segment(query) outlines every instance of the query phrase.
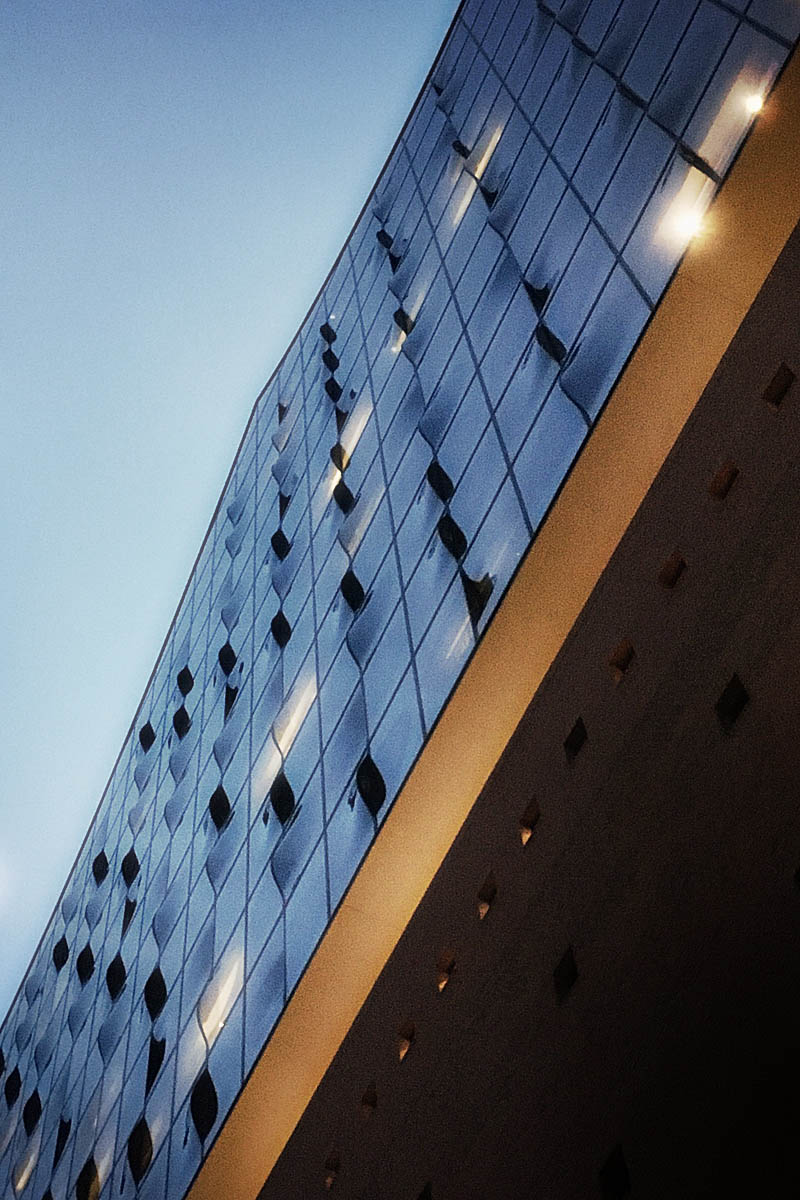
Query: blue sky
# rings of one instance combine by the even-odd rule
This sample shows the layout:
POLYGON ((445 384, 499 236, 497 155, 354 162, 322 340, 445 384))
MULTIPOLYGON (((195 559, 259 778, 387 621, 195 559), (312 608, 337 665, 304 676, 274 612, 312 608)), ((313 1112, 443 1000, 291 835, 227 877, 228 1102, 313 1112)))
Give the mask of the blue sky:
POLYGON ((0 179, 0 250, 4 282, 0 299, 0 527, 5 562, 0 572, 0 626, 4 634, 0 673, 0 1019, 7 1009, 63 884, 124 738, 194 559, 256 395, 291 338, 351 227, 427 72, 454 12, 457 0, 305 0, 300 4, 269 0, 6 0, 0 14, 3 169, 0 179))

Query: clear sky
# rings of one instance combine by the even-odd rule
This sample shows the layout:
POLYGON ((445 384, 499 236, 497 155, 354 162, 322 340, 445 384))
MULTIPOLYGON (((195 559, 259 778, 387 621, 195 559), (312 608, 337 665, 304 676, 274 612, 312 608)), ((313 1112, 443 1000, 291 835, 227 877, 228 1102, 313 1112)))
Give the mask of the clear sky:
POLYGON ((457 6, 452 0, 132 0, 6 0, 0 11, 0 276, 0 630, 0 1020, 6 1012, 66 877, 114 763, 192 565, 257 393, 285 349, 343 242, 409 110, 457 6))

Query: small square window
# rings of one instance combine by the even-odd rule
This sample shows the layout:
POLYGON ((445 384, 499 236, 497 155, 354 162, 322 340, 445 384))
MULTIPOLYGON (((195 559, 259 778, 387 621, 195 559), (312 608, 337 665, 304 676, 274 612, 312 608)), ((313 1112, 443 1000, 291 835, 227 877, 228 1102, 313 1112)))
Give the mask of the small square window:
POLYGON ((587 731, 583 720, 579 717, 565 740, 563 744, 567 760, 570 763, 574 761, 588 739, 587 731))
POLYGON ((674 588, 682 576, 686 568, 687 564, 681 553, 676 549, 664 563, 658 575, 658 580, 662 587, 666 589, 670 589, 674 588))
POLYGON ((720 467, 711 480, 708 487, 709 493, 717 499, 724 500, 730 491, 739 475, 739 468, 731 461, 727 461, 720 467))
POLYGON ((779 408, 795 380, 796 376, 786 363, 782 363, 766 388, 763 393, 763 399, 774 408, 779 408))
POLYGON ((553 973, 554 984, 557 1002, 562 1005, 578 978, 578 972, 572 947, 569 946, 556 967, 553 973))
POLYGON ((749 700, 749 693, 736 673, 734 673, 715 705, 715 710, 725 732, 730 732, 749 700))

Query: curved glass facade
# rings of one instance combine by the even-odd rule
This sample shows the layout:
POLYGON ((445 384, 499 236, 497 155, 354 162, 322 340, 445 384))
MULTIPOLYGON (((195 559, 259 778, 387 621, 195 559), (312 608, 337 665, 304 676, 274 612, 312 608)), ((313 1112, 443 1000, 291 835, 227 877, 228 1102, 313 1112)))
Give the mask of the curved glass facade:
POLYGON ((691 238, 702 235, 708 207, 800 32, 800 8, 785 0, 555 0, 468 0, 461 11, 372 196, 304 324, 257 402, 222 499, 135 722, 68 884, 0 1034, 0 1191, 8 1197, 182 1196, 194 1176, 580 448, 691 238))

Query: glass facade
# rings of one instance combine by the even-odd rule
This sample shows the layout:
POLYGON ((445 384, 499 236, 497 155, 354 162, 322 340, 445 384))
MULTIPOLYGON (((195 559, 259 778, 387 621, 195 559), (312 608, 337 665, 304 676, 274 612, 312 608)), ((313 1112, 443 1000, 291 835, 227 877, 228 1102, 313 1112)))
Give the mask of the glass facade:
POLYGON ((305 322, 257 403, 219 506, 141 707, 73 872, 0 1034, 0 1188, 3 1197, 180 1197, 185 1193, 536 531, 691 238, 702 234, 705 213, 800 32, 800 7, 789 0, 467 0, 361 218, 305 322))

